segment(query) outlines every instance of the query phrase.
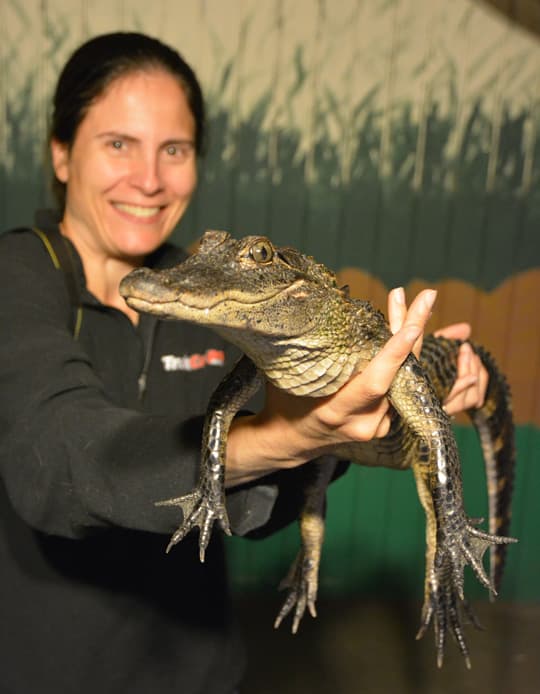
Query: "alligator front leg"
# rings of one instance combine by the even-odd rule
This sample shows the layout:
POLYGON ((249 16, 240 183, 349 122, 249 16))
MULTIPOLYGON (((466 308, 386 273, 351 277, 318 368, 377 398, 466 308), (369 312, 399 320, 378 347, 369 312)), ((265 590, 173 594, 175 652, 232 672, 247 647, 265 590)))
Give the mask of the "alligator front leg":
POLYGON ((218 521, 225 534, 231 534, 225 502, 224 480, 225 472, 226 442, 231 422, 238 411, 261 386, 261 378, 257 368, 249 358, 244 355, 229 374, 223 379, 210 399, 207 411, 203 433, 201 461, 199 481, 196 488, 190 493, 180 497, 158 502, 158 506, 179 506, 183 513, 183 522, 173 534, 167 548, 167 552, 195 527, 199 528, 199 543, 200 561, 204 562, 205 552, 209 542, 214 522, 218 521))
POLYGON ((300 518, 301 547, 287 575, 280 584, 280 589, 288 589, 287 597, 274 623, 274 627, 278 628, 284 618, 295 608, 291 633, 296 633, 307 606, 312 617, 316 617, 316 601, 318 589, 318 579, 321 553, 324 536, 326 490, 335 472, 337 460, 334 456, 322 456, 309 464, 313 476, 305 486, 305 499, 300 518))

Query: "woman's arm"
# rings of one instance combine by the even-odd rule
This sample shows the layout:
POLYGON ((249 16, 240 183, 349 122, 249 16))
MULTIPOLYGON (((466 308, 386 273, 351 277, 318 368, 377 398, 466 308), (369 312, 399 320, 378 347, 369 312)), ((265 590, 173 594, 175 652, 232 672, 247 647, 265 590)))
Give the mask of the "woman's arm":
MULTIPOLYGON (((133 383, 125 385, 126 392, 135 391, 134 398, 110 393, 99 372, 80 342, 72 337, 70 326, 71 311, 62 273, 54 268, 39 239, 29 232, 0 236, 0 322, 3 327, 0 350, 0 473, 14 509, 31 526, 46 533, 68 537, 81 537, 95 529, 115 526, 169 534, 178 524, 178 510, 173 508, 156 507, 155 503, 171 496, 190 492, 198 481, 203 417, 187 413, 182 422, 177 414, 163 416, 142 412, 136 405, 138 365, 131 369, 127 364, 140 364, 136 354, 119 355, 103 334, 92 333, 97 352, 121 374, 128 374, 133 383), (127 399, 136 403, 133 407, 120 405, 127 399)), ((277 492, 261 485, 261 489, 234 490, 231 494, 233 527, 247 516, 256 523, 258 518, 268 518, 277 492)), ((128 342, 136 349, 137 339, 128 342)))

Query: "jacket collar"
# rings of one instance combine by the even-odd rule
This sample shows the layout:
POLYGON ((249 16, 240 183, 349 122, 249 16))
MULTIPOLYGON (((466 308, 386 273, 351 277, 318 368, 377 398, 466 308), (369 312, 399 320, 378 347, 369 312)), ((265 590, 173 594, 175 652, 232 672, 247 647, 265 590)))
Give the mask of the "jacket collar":
MULTIPOLYGON (((154 269, 161 269, 170 267, 184 260, 188 255, 185 250, 169 242, 165 242, 157 249, 146 258, 144 266, 154 269)), ((58 210, 52 209, 41 209, 36 211, 34 219, 35 226, 46 231, 58 229, 61 219, 61 215, 58 210)), ((98 301, 86 290, 86 280, 81 258, 71 241, 67 239, 71 249, 77 275, 77 279, 84 295, 84 302, 95 303, 98 301)))

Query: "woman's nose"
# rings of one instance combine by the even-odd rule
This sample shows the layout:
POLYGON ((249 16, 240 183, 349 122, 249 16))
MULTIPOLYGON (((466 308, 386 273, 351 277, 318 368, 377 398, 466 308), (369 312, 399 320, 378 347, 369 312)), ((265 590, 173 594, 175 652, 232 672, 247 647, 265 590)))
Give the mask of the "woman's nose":
POLYGON ((132 184, 139 189, 146 195, 154 195, 162 189, 163 185, 161 178, 159 163, 156 157, 152 156, 141 156, 134 165, 130 179, 132 184))

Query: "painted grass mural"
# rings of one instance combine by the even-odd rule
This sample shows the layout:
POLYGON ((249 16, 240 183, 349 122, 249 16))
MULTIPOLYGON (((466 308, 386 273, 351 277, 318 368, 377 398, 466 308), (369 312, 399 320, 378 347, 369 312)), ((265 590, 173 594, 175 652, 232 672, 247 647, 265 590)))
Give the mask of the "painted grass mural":
MULTIPOLYGON (((48 103, 57 72, 70 51, 85 38, 104 31, 138 28, 174 44, 196 67, 208 96, 210 135, 205 159, 201 162, 199 190, 176 237, 190 244, 207 228, 226 228, 239 235, 263 232, 278 242, 296 245, 338 270, 356 293, 384 307, 386 289, 402 283, 410 294, 429 284, 440 290, 432 327, 463 319, 472 322, 476 338, 489 346, 509 376, 515 396, 520 463, 516 492, 515 533, 522 541, 512 552, 505 595, 512 598, 539 598, 540 583, 539 534, 533 514, 540 488, 537 458, 540 453, 540 318, 536 304, 540 289, 540 110, 540 47, 534 39, 473 0, 340 0, 339 9, 327 0, 220 0, 158 1, 150 8, 137 0, 2 0, 0 7, 0 228, 31 222, 31 209, 45 205, 48 195, 42 167, 48 103)), ((423 519, 409 475, 356 469, 333 489, 322 583, 326 590, 373 589, 396 570, 413 593, 420 591, 423 567, 423 519), (410 523, 399 522, 395 509, 402 509, 410 523)), ((263 543, 232 542, 233 579, 239 587, 272 585, 295 551, 295 529, 263 543)), ((460 425, 458 432, 466 466, 464 471, 467 505, 473 515, 482 516, 484 479, 473 432, 460 425)))

